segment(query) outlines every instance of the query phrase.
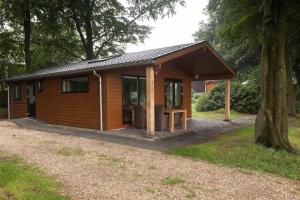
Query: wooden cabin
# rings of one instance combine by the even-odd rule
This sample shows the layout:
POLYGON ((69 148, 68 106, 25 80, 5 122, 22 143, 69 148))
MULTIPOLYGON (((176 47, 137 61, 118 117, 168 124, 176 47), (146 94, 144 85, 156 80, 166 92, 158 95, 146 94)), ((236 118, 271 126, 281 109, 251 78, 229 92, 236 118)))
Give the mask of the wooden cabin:
POLYGON ((100 59, 82 61, 61 66, 42 69, 31 73, 23 74, 5 79, 9 86, 9 115, 10 119, 32 117, 47 123, 93 129, 110 130, 132 126, 132 106, 140 106, 145 109, 147 121, 146 123, 147 133, 152 136, 155 132, 155 106, 160 105, 169 110, 184 110, 187 118, 191 117, 191 81, 200 80, 227 80, 226 104, 227 108, 226 118, 229 119, 229 80, 233 78, 235 72, 206 41, 196 43, 186 44, 131 53, 127 53, 100 59))

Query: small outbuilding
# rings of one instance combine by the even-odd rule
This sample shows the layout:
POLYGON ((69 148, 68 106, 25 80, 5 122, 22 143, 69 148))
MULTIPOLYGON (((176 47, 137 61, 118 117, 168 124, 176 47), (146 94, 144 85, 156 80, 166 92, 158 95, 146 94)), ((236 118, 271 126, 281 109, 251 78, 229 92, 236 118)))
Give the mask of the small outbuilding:
POLYGON ((108 130, 123 128, 132 126, 134 117, 134 107, 139 107, 145 110, 145 126, 149 135, 155 134, 155 126, 156 106, 163 108, 163 113, 169 116, 169 128, 172 132, 174 118, 173 114, 178 112, 182 114, 183 127, 186 128, 186 118, 191 117, 191 82, 197 80, 226 80, 226 107, 225 119, 229 121, 230 113, 230 81, 236 73, 206 41, 194 43, 186 44, 118 55, 100 59, 82 61, 61 66, 42 69, 31 73, 22 74, 5 79, 9 86, 9 118, 21 118, 30 117, 38 119, 47 123, 93 129, 108 130))

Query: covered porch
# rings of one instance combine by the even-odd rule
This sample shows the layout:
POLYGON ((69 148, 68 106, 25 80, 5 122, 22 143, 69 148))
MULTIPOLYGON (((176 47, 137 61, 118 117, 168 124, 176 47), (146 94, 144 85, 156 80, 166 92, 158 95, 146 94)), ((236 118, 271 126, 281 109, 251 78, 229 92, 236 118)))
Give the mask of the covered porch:
POLYGON ((236 73, 230 66, 228 66, 225 62, 208 43, 200 43, 178 51, 160 57, 155 59, 152 65, 146 66, 145 79, 146 77, 146 104, 145 108, 146 112, 146 132, 148 137, 153 137, 157 134, 159 134, 155 129, 155 107, 163 102, 157 99, 163 99, 164 110, 164 114, 168 114, 168 132, 175 132, 174 123, 174 113, 178 112, 182 113, 181 122, 181 130, 175 130, 180 133, 186 132, 188 128, 187 120, 191 117, 191 81, 200 80, 225 80, 225 104, 224 121, 230 121, 230 81, 236 73), (176 68, 186 76, 189 83, 179 82, 181 85, 176 86, 176 78, 169 79, 170 74, 166 68, 176 68), (157 93, 157 90, 163 90, 163 97, 156 97, 157 93), (169 97, 169 88, 172 88, 174 94, 169 97), (176 97, 178 98, 177 103, 181 101, 181 104, 176 105, 176 97), (163 81, 164 88, 161 88, 161 81, 163 81), (183 90, 176 92, 176 87, 183 90), (163 78, 157 78, 162 75, 163 73, 163 78), (170 81, 173 85, 169 86, 170 81))

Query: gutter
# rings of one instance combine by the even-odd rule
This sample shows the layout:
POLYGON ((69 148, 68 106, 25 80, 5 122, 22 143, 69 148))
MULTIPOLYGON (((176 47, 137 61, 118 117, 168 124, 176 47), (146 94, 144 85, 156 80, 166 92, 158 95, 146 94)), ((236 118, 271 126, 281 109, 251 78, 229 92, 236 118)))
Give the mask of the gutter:
POLYGON ((10 88, 8 83, 8 95, 7 102, 8 100, 7 104, 8 110, 7 109, 8 113, 8 120, 12 119, 11 118, 10 113, 10 88))
POLYGON ((95 70, 93 72, 96 77, 98 77, 99 81, 99 119, 100 127, 100 131, 103 131, 103 113, 102 98, 102 79, 100 74, 97 74, 95 70))

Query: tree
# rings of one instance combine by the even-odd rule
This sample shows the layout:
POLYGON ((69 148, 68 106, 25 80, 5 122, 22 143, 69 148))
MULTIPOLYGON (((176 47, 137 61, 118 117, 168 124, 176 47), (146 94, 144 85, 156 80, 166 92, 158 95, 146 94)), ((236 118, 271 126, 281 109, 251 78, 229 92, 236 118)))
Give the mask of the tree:
POLYGON ((257 67, 259 64, 259 57, 261 49, 260 39, 261 37, 261 18, 262 20, 261 4, 261 0, 245 0, 241 1, 223 0, 210 0, 207 6, 206 11, 209 17, 209 21, 206 23, 201 22, 200 24, 199 31, 194 34, 196 40, 207 40, 213 44, 216 49, 220 52, 227 62, 239 71, 239 73, 247 73, 249 69, 257 67))
POLYGON ((138 24, 138 20, 149 19, 156 19, 159 17, 163 17, 167 15, 174 14, 175 5, 178 3, 184 4, 184 0, 138 0, 140 1, 133 0, 127 1, 129 6, 125 6, 117 0, 66 0, 63 6, 59 6, 61 13, 72 21, 77 31, 86 55, 86 59, 93 59, 102 56, 106 56, 110 54, 121 53, 123 52, 125 47, 124 45, 128 43, 134 43, 144 40, 150 32, 150 27, 138 24))
POLYGON ((298 1, 288 0, 287 3, 287 28, 286 26, 287 32, 287 38, 286 36, 287 47, 286 51, 287 51, 287 84, 288 106, 288 114, 292 116, 296 116, 296 96, 297 90, 300 86, 300 56, 298 52, 300 51, 300 35, 299 37, 300 27, 298 26, 300 23, 300 2, 298 1), (296 86, 298 82, 298 87, 296 86))
MULTIPOLYGON (((259 67, 262 44, 262 19, 263 3, 259 0, 244 0, 240 1, 222 0, 210 0, 206 11, 209 16, 209 21, 206 23, 200 23, 200 27, 198 32, 195 35, 196 40, 201 40, 205 39, 212 43, 215 47, 223 56, 227 61, 230 64, 238 70, 239 76, 245 79, 251 78, 249 76, 249 72, 259 67)), ((287 82, 288 114, 294 116, 295 116, 296 98, 296 93, 300 86, 300 68, 299 64, 300 58, 299 54, 300 46, 300 37, 299 35, 300 29, 298 25, 300 22, 300 1, 287 0, 287 6, 286 35, 287 33, 286 42, 288 47, 286 55, 287 63, 287 82), (294 88, 297 81, 298 87, 294 88)))
POLYGON ((31 40, 30 42, 31 34, 31 19, 30 12, 31 14, 30 7, 30 0, 24 0, 21 2, 23 13, 23 22, 24 40, 24 45, 25 63, 27 71, 31 71, 31 58, 30 53, 31 55, 30 48, 31 40))
MULTIPOLYGON (((71 25, 68 19, 63 18, 57 11, 57 5, 61 5, 61 1, 24 0, 20 1, 14 0, 0 0, 0 28, 0 64, 2 67, 0 70, 4 70, 12 66, 21 66, 26 63, 25 71, 29 71, 83 59, 84 50, 81 50, 80 42, 75 27, 71 25)), ((18 67, 18 71, 23 72, 19 70, 23 67, 18 67)))
POLYGON ((261 107, 256 119, 256 128, 255 130, 256 142, 265 146, 277 149, 283 149, 289 151, 293 150, 288 139, 287 105, 286 98, 286 29, 286 5, 284 0, 264 0, 263 30, 262 45, 261 72, 262 77, 261 94, 262 98, 261 103, 261 107))

